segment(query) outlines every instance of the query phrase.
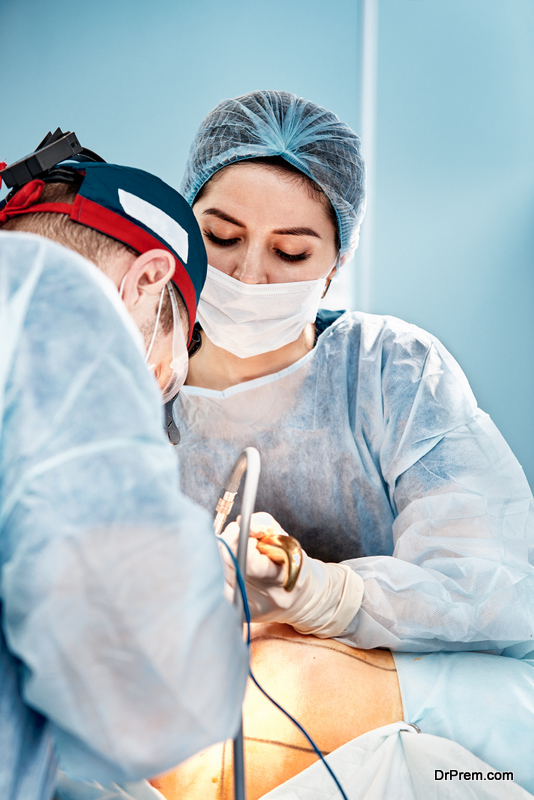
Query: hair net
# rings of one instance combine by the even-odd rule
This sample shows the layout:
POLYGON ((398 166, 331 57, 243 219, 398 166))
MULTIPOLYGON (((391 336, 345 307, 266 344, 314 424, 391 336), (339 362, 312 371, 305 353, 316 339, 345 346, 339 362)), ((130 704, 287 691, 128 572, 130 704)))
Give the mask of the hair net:
POLYGON ((233 99, 223 100, 203 121, 192 143, 181 191, 191 205, 201 187, 219 170, 233 163, 251 158, 281 156, 318 184, 330 200, 337 216, 342 255, 346 253, 352 254, 358 243, 359 229, 365 208, 365 170, 358 136, 334 114, 312 103, 287 92, 260 90, 233 99))

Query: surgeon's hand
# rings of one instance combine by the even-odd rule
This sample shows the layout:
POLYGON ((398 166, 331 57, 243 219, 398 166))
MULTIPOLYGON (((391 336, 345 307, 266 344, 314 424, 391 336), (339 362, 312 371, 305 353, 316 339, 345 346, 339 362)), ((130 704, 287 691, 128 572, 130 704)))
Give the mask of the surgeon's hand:
MULTIPOLYGON (((250 528, 250 534, 247 551, 247 592, 251 614, 254 619, 273 619, 265 616, 272 610, 272 603, 268 592, 264 597, 264 591, 267 587, 280 588, 285 595, 289 594, 282 588, 285 577, 285 566, 277 564, 257 549, 257 540, 269 533, 274 533, 282 535, 288 535, 270 514, 262 512, 252 514, 250 528), (255 587, 256 591, 250 592, 249 585, 255 587)), ((226 586, 226 594, 227 598, 233 597, 233 591, 235 584, 235 571, 233 563, 225 546, 220 544, 220 549, 225 567, 226 586)), ((240 527, 240 516, 237 521, 229 524, 220 536, 227 542, 236 557, 240 527)), ((281 595, 279 599, 283 604, 285 598, 281 595)))
MULTIPOLYGON (((287 592, 283 587, 285 576, 285 566, 276 564, 257 550, 257 540, 268 533, 288 535, 270 514, 258 512, 251 517, 250 537, 248 542, 246 586, 251 616, 253 620, 285 622, 292 625, 298 632, 315 635, 321 638, 339 636, 360 609, 364 588, 362 578, 345 565, 321 562, 302 552, 303 562, 299 577, 293 591, 287 592)), ((232 561, 225 547, 221 543, 220 548, 225 567, 228 596, 233 597, 233 587, 235 583, 235 572, 232 561)), ((222 536, 236 555, 239 530, 239 521, 229 524, 223 532, 222 536)))

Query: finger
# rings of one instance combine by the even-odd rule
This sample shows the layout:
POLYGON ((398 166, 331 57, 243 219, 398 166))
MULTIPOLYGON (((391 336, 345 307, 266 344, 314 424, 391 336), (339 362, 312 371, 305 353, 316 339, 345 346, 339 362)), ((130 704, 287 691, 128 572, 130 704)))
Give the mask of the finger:
POLYGON ((268 582, 277 581, 281 572, 286 568, 275 563, 266 555, 261 553, 257 548, 257 544, 256 540, 251 538, 248 543, 247 554, 247 577, 262 580, 267 580, 268 582))
POLYGON ((286 533, 276 520, 269 514, 265 512, 258 512, 252 515, 251 522, 250 535, 257 539, 269 534, 287 535, 286 533))
MULTIPOLYGON (((283 535, 288 535, 271 514, 267 512, 256 512, 251 515, 250 528, 250 535, 257 539, 269 533, 273 533, 283 535)), ((239 515, 236 520, 237 525, 241 525, 241 515, 239 515)))
MULTIPOLYGON (((270 531, 272 526, 277 524, 273 517, 266 512, 254 512, 251 516, 249 531, 249 536, 253 538, 260 538, 270 531)), ((236 518, 236 522, 240 527, 241 523, 241 514, 236 518)))

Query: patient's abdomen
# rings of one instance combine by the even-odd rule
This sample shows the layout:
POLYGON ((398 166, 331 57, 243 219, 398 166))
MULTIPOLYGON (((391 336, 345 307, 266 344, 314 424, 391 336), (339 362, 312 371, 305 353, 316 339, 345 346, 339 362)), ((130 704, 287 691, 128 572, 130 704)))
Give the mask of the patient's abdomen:
MULTIPOLYGON (((254 625, 251 651, 253 672, 264 689, 303 725, 325 755, 365 732, 402 719, 402 705, 394 661, 389 651, 366 651, 353 649, 333 640, 324 640, 298 634, 289 626, 274 624, 254 625)), ((304 735, 249 682, 244 707, 245 758, 248 800, 255 800, 318 760, 304 735)), ((232 742, 207 749, 190 759, 173 772, 151 782, 169 800, 233 800, 232 742)))

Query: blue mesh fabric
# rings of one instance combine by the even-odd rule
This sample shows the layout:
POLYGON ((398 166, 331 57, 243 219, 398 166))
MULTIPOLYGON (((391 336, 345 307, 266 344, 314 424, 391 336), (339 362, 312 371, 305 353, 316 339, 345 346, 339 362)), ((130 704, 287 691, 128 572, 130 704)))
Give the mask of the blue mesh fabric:
POLYGON ((358 244, 359 230, 365 208, 365 169, 358 136, 334 114, 310 102, 287 92, 260 90, 232 99, 224 100, 203 120, 192 144, 181 189, 183 196, 192 204, 199 190, 213 174, 226 166, 249 158, 281 156, 315 181, 330 199, 337 216, 341 245, 341 254, 351 254, 358 244))

